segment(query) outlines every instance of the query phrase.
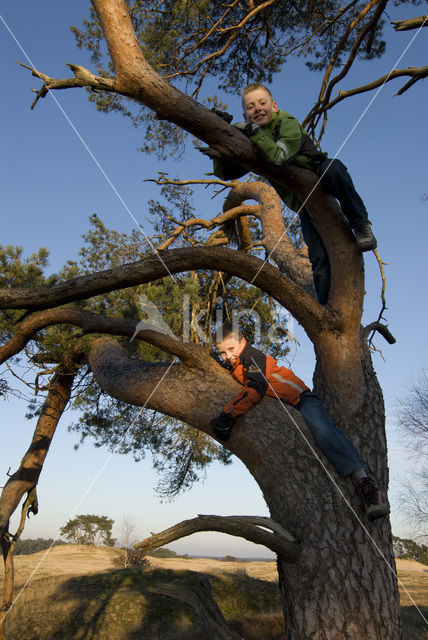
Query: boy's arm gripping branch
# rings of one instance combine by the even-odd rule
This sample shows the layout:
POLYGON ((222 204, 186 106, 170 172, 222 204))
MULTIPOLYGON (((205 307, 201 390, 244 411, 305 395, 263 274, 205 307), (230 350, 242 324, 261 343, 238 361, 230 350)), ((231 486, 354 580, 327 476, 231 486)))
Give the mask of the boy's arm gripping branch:
POLYGON ((242 352, 240 356, 240 362, 233 372, 233 377, 244 385, 244 389, 234 398, 223 407, 223 412, 235 419, 242 415, 263 398, 268 387, 267 372, 267 359, 265 354, 251 346, 247 344, 242 352))

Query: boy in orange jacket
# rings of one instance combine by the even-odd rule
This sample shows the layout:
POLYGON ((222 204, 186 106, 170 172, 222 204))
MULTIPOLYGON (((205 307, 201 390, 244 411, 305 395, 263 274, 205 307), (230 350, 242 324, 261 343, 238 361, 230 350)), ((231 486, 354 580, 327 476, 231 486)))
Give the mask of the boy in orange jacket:
POLYGON ((282 400, 299 410, 318 445, 341 477, 351 476, 369 519, 372 520, 389 514, 389 507, 384 495, 380 492, 374 480, 367 475, 364 464, 359 457, 358 452, 341 430, 337 428, 329 416, 321 399, 306 386, 291 370, 277 364, 275 359, 248 344, 237 327, 227 323, 222 325, 215 333, 215 344, 221 358, 228 366, 234 379, 244 386, 243 390, 225 405, 221 413, 210 421, 214 433, 221 441, 226 441, 229 437, 235 420, 244 414, 266 395, 282 400))

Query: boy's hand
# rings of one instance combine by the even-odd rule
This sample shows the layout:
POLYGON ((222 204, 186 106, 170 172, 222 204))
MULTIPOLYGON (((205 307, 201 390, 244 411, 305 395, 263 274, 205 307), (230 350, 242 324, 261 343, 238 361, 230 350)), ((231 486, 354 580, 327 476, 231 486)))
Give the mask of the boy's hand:
POLYGON ((260 130, 260 126, 256 124, 252 123, 244 122, 239 122, 232 125, 238 129, 248 137, 250 137, 254 135, 260 130))
POLYGON ((222 111, 218 109, 214 108, 210 109, 218 116, 228 123, 229 124, 232 122, 233 118, 233 116, 225 111, 222 111))
POLYGON ((210 420, 213 431, 217 438, 223 441, 228 441, 232 428, 234 424, 234 419, 229 415, 222 411, 218 416, 210 420))

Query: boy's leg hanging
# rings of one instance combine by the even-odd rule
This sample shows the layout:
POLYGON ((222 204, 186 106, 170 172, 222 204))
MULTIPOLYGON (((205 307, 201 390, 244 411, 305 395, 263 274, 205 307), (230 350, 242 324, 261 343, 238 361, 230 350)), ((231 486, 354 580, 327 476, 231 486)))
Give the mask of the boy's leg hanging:
POLYGON ((343 212, 354 232, 356 237, 356 243, 360 252, 371 250, 376 248, 377 244, 376 239, 372 233, 366 208, 361 198, 357 192, 347 168, 340 160, 328 158, 321 163, 319 172, 323 184, 329 193, 335 197, 340 203, 343 212))
POLYGON ((295 408, 299 410, 319 447, 334 467, 341 477, 347 477, 355 471, 364 466, 355 448, 346 436, 343 431, 336 427, 336 426, 329 416, 321 399, 314 392, 306 391, 301 394, 301 398, 299 403, 295 408))
POLYGON ((386 516, 390 511, 386 497, 378 488, 374 480, 367 476, 364 464, 361 460, 355 448, 342 431, 338 429, 329 416, 321 399, 316 394, 306 391, 301 394, 301 399, 296 408, 300 411, 319 446, 327 458, 333 465, 341 477, 351 476, 354 483, 368 519, 373 520, 386 516))
POLYGON ((354 229, 359 228, 368 222, 368 215, 364 203, 355 188, 351 177, 346 167, 340 160, 327 158, 320 165, 319 175, 322 176, 322 183, 325 187, 327 191, 331 194, 340 202, 342 210, 350 225, 354 229))
POLYGON ((328 256, 323 243, 306 210, 302 209, 300 213, 300 219, 303 237, 308 249, 309 257, 312 267, 315 288, 319 302, 323 305, 327 303, 330 285, 330 266, 328 256))

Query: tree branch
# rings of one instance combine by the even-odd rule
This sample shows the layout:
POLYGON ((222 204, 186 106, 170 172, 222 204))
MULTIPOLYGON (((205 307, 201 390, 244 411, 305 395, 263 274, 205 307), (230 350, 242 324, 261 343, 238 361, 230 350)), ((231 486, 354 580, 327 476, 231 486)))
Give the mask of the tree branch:
POLYGON ((405 20, 391 21, 391 23, 396 31, 402 31, 415 29, 421 27, 428 27, 428 15, 423 15, 418 17, 410 19, 405 20))
POLYGON ((55 79, 28 66, 20 62, 15 61, 21 66, 32 71, 32 75, 39 78, 43 83, 42 88, 36 92, 37 95, 30 108, 33 109, 40 98, 44 98, 47 94, 49 90, 54 90, 67 89, 77 87, 89 87, 94 90, 111 92, 116 90, 114 84, 114 79, 104 78, 100 76, 96 76, 87 69, 79 65, 69 63, 65 65, 73 71, 75 77, 68 79, 55 79))
POLYGON ((300 551, 298 545, 291 534, 270 519, 253 516, 232 516, 198 515, 198 517, 180 522, 172 527, 157 534, 153 534, 148 538, 133 546, 144 553, 148 551, 165 545, 176 540, 201 531, 217 531, 244 538, 256 544, 262 544, 273 551, 287 562, 294 563, 298 559, 300 551), (268 532, 265 528, 270 528, 272 532, 268 532))
POLYGON ((224 203, 223 210, 228 211, 233 207, 241 206, 243 201, 250 198, 260 202, 260 206, 251 213, 260 219, 263 234, 262 243, 269 255, 277 264, 280 271, 289 277, 296 283, 315 297, 312 269, 307 255, 300 252, 293 247, 288 237, 281 211, 281 202, 280 198, 273 188, 261 182, 235 183, 224 203))
MULTIPOLYGON (((370 91, 398 77, 409 76, 413 79, 413 84, 419 80, 426 78, 428 75, 428 66, 423 67, 409 67, 406 69, 398 69, 393 71, 388 74, 381 77, 368 84, 350 90, 344 91, 338 90, 338 96, 333 100, 322 108, 320 112, 328 110, 332 108, 338 103, 350 96, 370 91)), ((407 82, 395 95, 402 95, 409 87, 407 82)))
POLYGON ((26 498, 22 506, 20 522, 14 535, 8 535, 5 531, 0 538, 0 545, 3 553, 4 569, 4 585, 3 604, 0 608, 0 613, 3 617, 0 620, 0 640, 5 640, 5 630, 7 613, 12 606, 14 587, 14 579, 15 575, 14 568, 14 550, 16 543, 20 538, 25 526, 26 519, 30 512, 37 514, 37 498, 36 489, 34 486, 33 489, 29 490, 26 498))
POLYGON ((104 392, 123 402, 155 410, 187 423, 211 435, 210 417, 217 415, 229 396, 237 391, 238 384, 233 381, 229 373, 224 369, 200 347, 205 354, 204 368, 180 364, 160 364, 146 363, 130 358, 114 339, 105 337, 94 340, 89 356, 89 363, 95 379, 104 392), (207 392, 207 380, 209 380, 209 392, 207 392))
POLYGON ((130 18, 125 0, 91 0, 98 14, 116 73, 114 84, 115 91, 148 107, 162 119, 172 122, 207 143, 229 161, 242 166, 292 190, 310 213, 311 218, 322 239, 329 256, 332 276, 330 292, 330 304, 341 312, 345 306, 352 307, 352 313, 347 313, 348 318, 353 318, 354 334, 357 335, 360 321, 363 290, 363 262, 356 249, 351 234, 344 224, 340 209, 334 198, 325 195, 314 173, 293 166, 277 167, 259 158, 255 148, 245 135, 225 122, 215 114, 184 94, 161 78, 150 66, 144 57, 130 18))
POLYGON ((38 331, 49 326, 60 324, 66 324, 81 327, 84 335, 92 333, 127 336, 150 343, 166 352, 176 356, 187 364, 196 366, 203 370, 207 369, 207 352, 200 346, 190 342, 184 343, 165 334, 159 329, 138 329, 139 322, 135 320, 102 316, 82 309, 65 307, 40 312, 23 321, 16 331, 13 337, 4 345, 0 347, 0 364, 21 351, 25 346, 38 331))
POLYGON ((36 486, 47 454, 58 423, 70 398, 72 385, 76 371, 75 367, 71 368, 64 366, 53 377, 49 390, 36 426, 30 446, 23 458, 17 471, 10 476, 1 494, 0 501, 0 538, 7 532, 10 517, 14 512, 24 494, 30 491, 36 486))
MULTIPOLYGON (((201 218, 193 218, 180 222, 176 221, 178 225, 171 235, 158 249, 158 251, 166 250, 184 231, 190 227, 196 227, 203 228, 210 230, 223 224, 228 221, 241 216, 256 215, 257 205, 250 206, 237 208, 216 216, 209 220, 201 218)), ((205 244, 212 246, 211 235, 205 244)), ((228 241, 225 235, 223 244, 228 241)))
POLYGON ((374 32, 383 12, 388 0, 370 0, 355 19, 350 23, 341 38, 331 58, 323 80, 322 86, 317 103, 303 122, 304 127, 306 122, 310 123, 310 131, 314 133, 322 114, 324 114, 323 122, 320 133, 317 140, 319 144, 324 132, 327 121, 326 111, 322 108, 329 100, 334 86, 347 75, 355 60, 362 42, 367 35, 374 32), (346 48, 348 38, 352 30, 356 28, 373 9, 375 11, 369 21, 357 32, 357 36, 347 60, 345 64, 341 65, 341 69, 337 75, 330 80, 331 75, 338 61, 341 54, 346 48))
MULTIPOLYGON (((288 309, 312 336, 317 335, 322 328, 325 311, 312 297, 272 266, 256 257, 244 253, 223 248, 202 247, 169 250, 131 264, 72 279, 56 285, 31 288, 0 288, 0 309, 13 308, 22 308, 36 310, 57 306, 84 299, 110 291, 126 288, 153 281, 171 274, 196 269, 212 269, 233 274, 260 288, 288 309)), ((340 324, 340 317, 335 320, 326 318, 324 322, 335 322, 340 324)))
POLYGON ((175 599, 182 601, 193 608, 201 620, 206 634, 204 637, 217 640, 243 640, 242 637, 230 629, 221 611, 213 597, 209 580, 207 576, 201 576, 199 575, 194 577, 195 585, 195 589, 186 588, 181 584, 159 584, 155 586, 151 586, 147 588, 149 592, 175 599))
POLYGON ((380 333, 389 344, 395 344, 396 340, 389 330, 387 326, 383 324, 378 321, 368 324, 363 330, 363 335, 365 339, 371 331, 375 332, 376 331, 380 333))

